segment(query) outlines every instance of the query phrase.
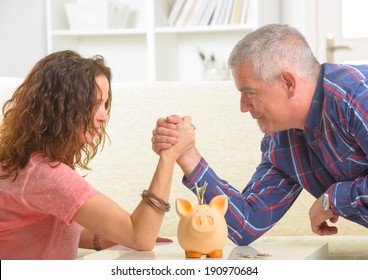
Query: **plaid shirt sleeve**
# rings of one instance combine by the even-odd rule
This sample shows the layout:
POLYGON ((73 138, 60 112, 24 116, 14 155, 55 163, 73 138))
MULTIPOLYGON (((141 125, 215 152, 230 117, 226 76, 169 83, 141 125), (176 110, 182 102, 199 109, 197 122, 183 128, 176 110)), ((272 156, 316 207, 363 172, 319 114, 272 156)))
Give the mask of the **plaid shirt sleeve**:
POLYGON ((229 237, 235 244, 242 245, 248 245, 269 230, 288 210, 302 190, 300 186, 291 180, 284 174, 264 158, 247 186, 242 193, 230 185, 227 181, 220 179, 210 167, 203 157, 196 168, 188 178, 184 178, 183 182, 191 191, 195 193, 195 184, 202 185, 207 181, 208 185, 205 195, 205 202, 209 202, 213 197, 222 194, 229 196, 229 207, 225 217, 227 221, 229 233, 229 237))
MULTIPOLYGON (((324 79, 324 88, 325 92, 329 92, 330 102, 326 102, 327 109, 329 113, 326 113, 325 121, 330 127, 334 128, 335 134, 326 133, 326 138, 331 145, 330 152, 333 157, 336 158, 335 162, 340 163, 340 166, 336 164, 336 169, 341 166, 345 167, 346 172, 339 174, 341 180, 331 185, 328 191, 332 210, 335 214, 356 222, 366 227, 368 226, 368 180, 367 176, 368 160, 368 89, 367 68, 350 66, 345 68, 345 76, 350 77, 349 83, 343 82, 349 80, 345 78, 339 78, 331 75, 324 79), (334 103, 338 103, 337 110, 329 109, 334 103)), ((336 69, 340 66, 335 65, 336 69)))

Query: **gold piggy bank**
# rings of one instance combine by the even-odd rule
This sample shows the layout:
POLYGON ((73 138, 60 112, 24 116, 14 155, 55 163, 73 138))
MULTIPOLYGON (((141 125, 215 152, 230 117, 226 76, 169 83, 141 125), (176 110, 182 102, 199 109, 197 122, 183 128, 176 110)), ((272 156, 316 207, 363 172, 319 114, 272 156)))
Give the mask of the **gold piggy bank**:
POLYGON ((227 210, 228 204, 227 195, 219 195, 212 199, 209 204, 200 204, 193 207, 191 203, 187 200, 178 198, 176 201, 176 211, 180 218, 178 226, 177 235, 179 244, 184 250, 187 258, 199 258, 203 255, 213 258, 221 258, 223 254, 223 248, 227 241, 227 226, 224 216, 227 210))

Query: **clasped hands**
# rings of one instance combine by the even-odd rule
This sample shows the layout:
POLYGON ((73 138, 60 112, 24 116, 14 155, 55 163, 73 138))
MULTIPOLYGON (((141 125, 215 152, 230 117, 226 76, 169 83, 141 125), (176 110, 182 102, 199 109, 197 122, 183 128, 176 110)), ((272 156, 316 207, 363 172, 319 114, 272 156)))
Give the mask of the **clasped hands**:
MULTIPOLYGON (((177 115, 172 115, 165 118, 161 118, 157 120, 156 127, 153 129, 152 134, 151 143, 152 141, 152 148, 155 153, 158 154, 163 150, 169 149, 180 142, 185 135, 184 131, 190 131, 194 134, 195 127, 192 123, 192 120, 190 116, 181 117, 177 115)), ((193 144, 190 148, 194 146, 193 144)))

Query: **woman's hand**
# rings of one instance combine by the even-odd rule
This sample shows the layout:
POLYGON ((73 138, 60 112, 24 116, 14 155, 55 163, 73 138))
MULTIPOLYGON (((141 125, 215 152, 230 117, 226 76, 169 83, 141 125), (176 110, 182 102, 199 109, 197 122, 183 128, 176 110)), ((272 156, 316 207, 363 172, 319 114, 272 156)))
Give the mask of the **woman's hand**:
POLYGON ((176 125, 176 129, 179 135, 178 134, 177 142, 170 147, 170 148, 166 150, 162 149, 159 153, 162 155, 166 154, 170 154, 174 155, 175 159, 175 160, 192 148, 195 146, 195 127, 192 123, 192 121, 191 117, 187 116, 185 116, 182 122, 177 124, 176 125))
POLYGON ((165 118, 161 118, 157 120, 156 125, 152 132, 152 136, 151 140, 152 144, 152 148, 155 153, 159 155, 161 150, 165 150, 170 148, 174 145, 179 142, 179 132, 177 129, 177 125, 183 122, 183 118, 177 115, 172 115, 165 118))
POLYGON ((157 237, 156 242, 171 243, 173 242, 173 240, 169 238, 161 237, 157 237))

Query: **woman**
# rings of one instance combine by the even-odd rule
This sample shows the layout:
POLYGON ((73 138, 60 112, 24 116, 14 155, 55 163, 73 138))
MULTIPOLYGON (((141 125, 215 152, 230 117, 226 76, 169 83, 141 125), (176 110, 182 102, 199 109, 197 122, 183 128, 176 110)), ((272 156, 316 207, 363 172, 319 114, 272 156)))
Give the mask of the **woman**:
POLYGON ((107 136, 105 129, 111 106, 110 70, 104 63, 103 58, 99 56, 87 59, 72 51, 61 51, 49 55, 39 61, 3 108, 3 119, 0 130, 0 259, 75 259, 78 247, 99 249, 119 244, 139 250, 151 250, 154 245, 165 213, 169 208, 168 200, 175 161, 184 152, 194 146, 194 130, 189 117, 185 118, 183 124, 177 127, 181 136, 178 142, 168 150, 161 152, 155 173, 148 189, 142 192, 142 200, 131 215, 110 199, 95 189, 75 171, 76 167, 86 169, 91 159, 96 155, 99 145, 103 145, 107 136))

